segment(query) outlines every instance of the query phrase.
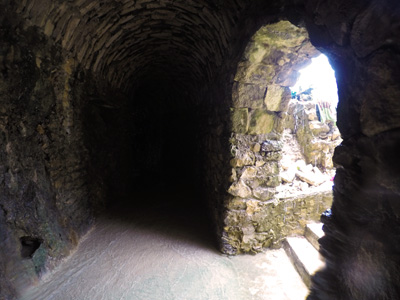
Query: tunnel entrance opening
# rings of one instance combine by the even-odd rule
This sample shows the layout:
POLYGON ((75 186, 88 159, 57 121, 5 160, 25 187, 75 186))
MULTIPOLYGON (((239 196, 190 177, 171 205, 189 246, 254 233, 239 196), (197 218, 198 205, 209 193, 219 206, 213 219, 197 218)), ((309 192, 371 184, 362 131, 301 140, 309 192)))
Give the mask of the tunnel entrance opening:
POLYGON ((227 238, 226 252, 259 252, 268 247, 280 247, 283 240, 290 235, 303 235, 307 222, 319 220, 321 213, 332 205, 332 179, 334 171, 329 171, 329 175, 323 174, 326 169, 332 169, 332 155, 339 135, 333 120, 328 124, 320 121, 329 115, 323 111, 324 105, 319 105, 306 98, 305 92, 292 95, 291 87, 295 85, 301 69, 310 64, 312 58, 321 55, 319 51, 311 45, 305 28, 298 27, 287 21, 281 21, 260 28, 250 40, 239 63, 233 85, 231 115, 232 128, 231 149, 233 157, 231 161, 232 170, 231 185, 228 191, 231 196, 225 226, 227 238), (307 193, 311 186, 323 187, 322 182, 326 182, 325 189, 317 192, 307 193), (288 156, 294 156, 295 163, 288 160, 288 156), (318 119, 317 107, 321 107, 318 119))

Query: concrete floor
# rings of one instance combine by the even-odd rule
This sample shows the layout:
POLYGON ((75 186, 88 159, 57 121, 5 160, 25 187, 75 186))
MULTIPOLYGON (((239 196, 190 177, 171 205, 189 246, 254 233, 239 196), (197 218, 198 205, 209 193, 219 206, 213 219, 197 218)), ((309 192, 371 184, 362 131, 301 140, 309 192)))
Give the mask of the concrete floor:
POLYGON ((305 300, 308 291, 283 250, 272 250, 256 255, 242 255, 231 257, 223 255, 217 251, 211 236, 210 227, 195 214, 190 214, 163 205, 135 213, 117 213, 101 217, 91 232, 84 237, 75 252, 54 271, 44 276, 38 285, 24 292, 23 300, 39 299, 66 300, 167 300, 171 299, 184 300, 259 300, 263 299, 280 300, 305 300))

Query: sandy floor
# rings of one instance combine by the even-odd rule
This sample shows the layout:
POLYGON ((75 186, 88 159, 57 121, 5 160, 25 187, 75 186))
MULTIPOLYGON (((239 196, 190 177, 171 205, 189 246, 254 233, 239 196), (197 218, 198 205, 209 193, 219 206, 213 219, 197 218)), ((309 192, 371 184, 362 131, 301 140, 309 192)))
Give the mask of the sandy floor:
POLYGON ((83 300, 120 300, 124 299, 163 300, 175 299, 184 300, 243 300, 247 299, 296 300, 304 300, 308 292, 283 250, 271 250, 261 254, 230 257, 220 254, 209 237, 211 233, 207 230, 201 220, 194 215, 190 216, 162 207, 135 214, 127 213, 123 216, 117 214, 105 216, 99 219, 95 227, 81 242, 75 253, 50 274, 45 275, 39 285, 25 292, 22 299, 83 300))

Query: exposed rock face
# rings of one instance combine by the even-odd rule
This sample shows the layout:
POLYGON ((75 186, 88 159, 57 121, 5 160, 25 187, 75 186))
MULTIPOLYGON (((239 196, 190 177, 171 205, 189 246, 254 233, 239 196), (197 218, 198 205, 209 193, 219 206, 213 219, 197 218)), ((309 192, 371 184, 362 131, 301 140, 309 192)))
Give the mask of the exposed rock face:
MULTIPOLYGON (((215 224, 216 232, 224 252, 256 251, 279 240, 290 227, 298 229, 299 221, 288 221, 292 215, 282 213, 290 208, 273 198, 280 179, 277 166, 281 156, 279 145, 289 98, 288 88, 296 79, 296 70, 309 61, 315 50, 308 41, 328 56, 336 72, 339 94, 338 125, 344 142, 336 149, 334 161, 339 167, 335 182, 332 214, 325 218, 326 237, 322 241, 322 253, 327 259, 327 268, 316 277, 309 299, 399 299, 398 239, 399 235, 399 150, 400 106, 399 5, 398 1, 325 1, 313 0, 291 1, 178 1, 160 0, 83 1, 19 0, 0 3, 0 243, 0 298, 13 299, 22 285, 34 282, 39 274, 54 265, 71 250, 92 223, 94 212, 104 206, 106 197, 117 191, 122 195, 144 170, 153 175, 153 168, 166 177, 191 170, 189 177, 200 184, 215 224), (180 144, 177 153, 167 142, 186 140, 190 142, 180 144), (174 161, 191 167, 174 170, 174 161), (138 93, 143 90, 157 89, 155 93, 138 93), (168 139, 162 139, 162 132, 170 132, 168 139), (164 162, 169 153, 168 163, 161 168, 160 163, 164 162), (159 128, 176 124, 163 131, 159 128), (159 86, 168 87, 166 94, 159 86)), ((303 213, 302 204, 295 204, 293 216, 319 213, 318 209, 303 213)), ((327 129, 314 124, 312 130, 318 134, 327 129)))
POLYGON ((398 243, 394 242, 400 234, 398 223, 400 213, 397 201, 399 195, 398 140, 400 120, 398 99, 400 72, 399 74, 400 58, 398 51, 400 27, 391 21, 399 18, 399 3, 387 1, 352 2, 351 7, 344 2, 328 3, 306 1, 306 13, 309 18, 309 31, 312 42, 328 53, 336 73, 339 93, 338 124, 343 140, 342 144, 335 150, 333 161, 338 166, 334 189, 334 200, 331 214, 324 218, 326 236, 321 242, 323 254, 327 260, 327 268, 314 278, 310 299, 399 299, 399 263, 393 254, 398 252, 398 243), (338 13, 344 9, 346 14, 338 13))
MULTIPOLYGON (((124 137, 123 133, 116 137, 110 136, 105 124, 98 121, 104 111, 99 105, 103 103, 101 90, 106 88, 99 85, 87 74, 82 73, 79 64, 72 58, 65 57, 62 48, 46 38, 42 32, 32 27, 24 28, 12 12, 2 17, 0 36, 1 46, 0 83, 0 155, 1 159, 0 190, 1 266, 0 297, 12 297, 16 291, 36 281, 43 272, 52 268, 76 246, 80 237, 90 228, 94 219, 94 213, 103 207, 108 190, 104 184, 113 185, 106 174, 122 170, 118 157, 125 146, 120 146, 117 154, 112 150, 124 137), (114 166, 107 164, 103 157, 114 157, 114 166), (87 100, 96 98, 96 104, 87 100)), ((118 95, 114 92, 113 105, 119 106, 118 95)), ((113 112, 106 111, 110 118, 113 112)), ((116 121, 112 121, 108 125, 115 125, 116 121)), ((119 116, 123 116, 123 112, 118 112, 119 116)))
POLYGON ((72 92, 74 65, 73 60, 64 60, 56 46, 46 42, 41 35, 32 28, 26 31, 3 21, 1 40, 2 48, 1 83, 0 153, 1 157, 0 204, 3 226, 7 225, 10 232, 2 237, 2 245, 6 254, 2 258, 8 257, 4 263, 8 278, 12 278, 13 284, 19 286, 30 282, 47 267, 51 267, 53 258, 57 259, 67 255, 70 249, 77 244, 79 236, 86 231, 92 220, 92 213, 86 208, 90 205, 87 187, 86 168, 88 157, 84 150, 83 130, 82 103, 76 95, 77 91, 72 92), (41 241, 39 248, 26 259, 23 254, 25 245, 20 238, 27 237, 41 241), (19 32, 14 36, 9 36, 13 32, 19 32))
MULTIPOLYGON (((282 158, 282 134, 286 126, 285 117, 291 97, 289 87, 295 83, 298 74, 295 70, 308 63, 311 57, 317 55, 318 51, 309 44, 307 32, 285 20, 277 23, 263 27, 253 36, 244 53, 242 59, 239 63, 232 92, 231 120, 233 133, 231 139, 232 168, 231 185, 227 192, 235 198, 227 199, 227 216, 224 223, 223 251, 231 254, 251 251, 256 252, 272 245, 277 247, 285 236, 301 230, 307 220, 318 220, 319 211, 328 208, 330 204, 329 190, 322 196, 308 197, 302 196, 297 199, 280 199, 276 189, 281 183, 282 178, 279 173, 279 165, 282 158), (286 207, 294 207, 287 211, 286 207)), ((310 130, 302 136, 312 137, 310 130)), ((293 108, 290 112, 294 121, 293 108)), ((308 116, 302 116, 308 120, 308 116)), ((310 179, 306 175, 302 177, 310 179)))

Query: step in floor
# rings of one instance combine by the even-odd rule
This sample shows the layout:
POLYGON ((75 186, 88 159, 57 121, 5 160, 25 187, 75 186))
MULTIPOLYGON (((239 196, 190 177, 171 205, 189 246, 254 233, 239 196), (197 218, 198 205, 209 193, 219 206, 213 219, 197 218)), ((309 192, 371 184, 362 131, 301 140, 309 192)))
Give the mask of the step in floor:
POLYGON ((318 239, 319 239, 324 236, 324 233, 322 229, 323 224, 321 223, 309 223, 311 224, 307 224, 305 231, 305 236, 308 241, 318 250, 319 250, 319 246, 318 239))
POLYGON ((315 249, 311 243, 304 237, 288 237, 285 242, 284 245, 285 250, 304 282, 309 288, 311 284, 311 276, 324 267, 324 263, 320 256, 319 252, 315 249))

